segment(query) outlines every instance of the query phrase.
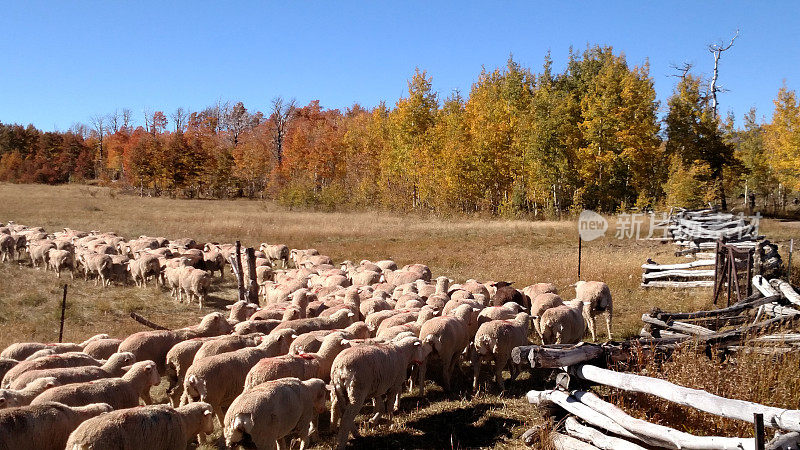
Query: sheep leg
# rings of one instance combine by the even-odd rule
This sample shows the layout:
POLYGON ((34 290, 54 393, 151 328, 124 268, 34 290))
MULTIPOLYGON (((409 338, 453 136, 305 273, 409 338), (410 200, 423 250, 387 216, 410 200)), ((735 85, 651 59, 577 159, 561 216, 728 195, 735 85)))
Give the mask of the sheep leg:
POLYGON ((312 439, 316 440, 318 436, 319 432, 319 428, 318 423, 319 418, 318 414, 313 414, 313 416, 309 422, 306 428, 306 435, 304 440, 301 436, 301 443, 300 447, 302 450, 309 446, 312 439))
POLYGON ((364 403, 364 399, 360 399, 356 403, 347 405, 343 409, 340 425, 337 436, 337 449, 344 449, 349 439, 349 434, 353 431, 355 418, 357 414, 360 410, 364 403))
POLYGON ((611 325, 612 313, 611 309, 607 309, 604 313, 606 324, 607 326, 608 338, 609 342, 612 338, 611 331, 611 325))
POLYGON ((510 381, 515 381, 520 372, 518 368, 515 364, 508 364, 508 361, 506 361, 505 365, 509 367, 510 379, 510 381))
POLYGON ((596 337, 597 333, 596 326, 596 322, 594 316, 590 313, 587 318, 588 323, 588 327, 592 337, 592 341, 596 343, 596 337))
POLYGON ((494 363, 495 381, 503 392, 505 389, 503 376, 502 372, 504 368, 504 364, 503 364, 495 357, 494 363))
POLYGON ((478 392, 478 385, 479 377, 481 369, 481 359, 479 354, 477 351, 473 351, 471 361, 473 369, 473 392, 478 392))
POLYGON ((276 440, 277 448, 279 450, 290 450, 290 446, 287 446, 286 437, 284 436, 282 437, 281 437, 276 440))
POLYGON ((387 403, 390 396, 390 391, 387 394, 374 397, 374 404, 375 412, 373 416, 368 421, 371 425, 379 422, 383 413, 385 412, 387 403))
POLYGON ((425 378, 426 374, 427 362, 423 361, 419 366, 418 375, 418 381, 420 394, 423 398, 425 394, 425 378))
POLYGON ((387 402, 386 409, 390 417, 394 415, 399 409, 400 405, 400 394, 403 389, 403 384, 400 384, 393 387, 389 392, 387 396, 387 402))
POLYGON ((451 392, 451 377, 456 365, 458 361, 458 357, 454 356, 450 356, 449 358, 443 357, 442 360, 443 382, 445 391, 449 393, 451 392))
POLYGON ((340 421, 342 412, 340 404, 335 389, 331 391, 331 406, 330 427, 332 430, 336 428, 340 421))

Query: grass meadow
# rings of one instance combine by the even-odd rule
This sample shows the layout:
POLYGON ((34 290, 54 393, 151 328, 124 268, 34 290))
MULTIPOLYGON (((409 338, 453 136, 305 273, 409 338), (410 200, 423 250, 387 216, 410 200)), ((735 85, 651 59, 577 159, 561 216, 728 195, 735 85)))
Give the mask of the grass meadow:
MULTIPOLYGON (((428 264, 433 273, 462 281, 466 279, 514 281, 517 287, 543 281, 556 283, 565 299, 574 293, 569 286, 577 280, 577 228, 575 220, 549 221, 502 220, 373 212, 328 213, 286 210, 270 202, 247 200, 183 200, 122 195, 109 188, 72 185, 56 186, 0 184, 0 223, 9 220, 54 231, 66 227, 82 230, 114 231, 128 238, 145 234, 170 238, 191 237, 199 241, 231 242, 237 239, 257 247, 260 242, 283 243, 296 248, 316 248, 336 261, 392 258, 400 265, 416 262, 428 264)), ((120 337, 146 329, 128 316, 133 311, 170 328, 195 324, 199 316, 234 302, 237 292, 228 271, 224 282, 215 284, 204 312, 172 301, 160 287, 137 288, 132 286, 96 287, 93 281, 63 277, 59 281, 53 273, 14 264, 0 264, 0 349, 15 341, 55 341, 58 337, 61 285, 69 285, 64 341, 80 341, 98 332, 120 337)), ((523 398, 528 389, 545 387, 545 373, 525 373, 502 394, 490 387, 475 396, 465 394, 450 399, 434 386, 425 399, 410 393, 403 398, 400 415, 390 424, 361 429, 362 436, 350 442, 357 448, 520 448, 519 435, 542 419, 523 398)), ((710 289, 678 290, 641 290, 641 266, 648 257, 660 263, 688 261, 674 256, 675 246, 652 241, 614 238, 616 223, 611 216, 606 237, 583 243, 582 278, 607 282, 614 296, 614 339, 635 336, 641 327, 641 315, 655 306, 667 311, 688 311, 712 307, 710 289)), ((798 357, 754 361, 755 355, 721 364, 686 351, 663 365, 648 367, 649 374, 736 398, 792 408, 800 408, 800 381, 797 376, 798 357), (774 370, 747 370, 757 364, 774 370)), ((655 400, 600 390, 608 398, 638 416, 700 434, 752 435, 752 426, 705 415, 697 415, 655 400)), ((799 223, 762 220, 761 232, 780 246, 785 259, 789 238, 800 237, 799 223)), ((332 443, 325 435, 319 449, 332 443)))

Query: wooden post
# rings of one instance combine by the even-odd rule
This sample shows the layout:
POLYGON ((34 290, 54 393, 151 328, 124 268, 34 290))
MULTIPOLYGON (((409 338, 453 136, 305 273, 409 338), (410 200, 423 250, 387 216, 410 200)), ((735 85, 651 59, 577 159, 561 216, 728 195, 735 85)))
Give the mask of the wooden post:
POLYGON ((247 291, 247 298, 246 298, 249 303, 253 303, 258 304, 258 284, 256 280, 256 276, 255 259, 254 248, 250 247, 246 248, 246 253, 248 264, 248 275, 249 281, 247 291))
POLYGON ((67 295, 67 287, 66 283, 63 287, 63 294, 61 306, 61 314, 59 334, 58 342, 61 343, 63 342, 63 334, 65 318, 66 299, 67 295))
POLYGON ((764 421, 764 417, 763 413, 754 413, 755 436, 756 450, 765 450, 765 436, 764 421))
POLYGON ((236 250, 235 256, 237 279, 238 284, 239 300, 246 300, 244 280, 241 257, 241 243, 238 239, 235 244, 236 250))
MULTIPOLYGON (((745 284, 746 294, 748 298, 752 295, 752 283, 749 281, 752 280, 753 272, 754 249, 749 249, 747 256, 747 276, 745 280, 745 284)), ((742 300, 740 295, 739 302, 742 300)))
POLYGON ((581 264, 582 244, 582 240, 580 236, 579 234, 578 256, 577 278, 579 282, 581 279, 581 264))

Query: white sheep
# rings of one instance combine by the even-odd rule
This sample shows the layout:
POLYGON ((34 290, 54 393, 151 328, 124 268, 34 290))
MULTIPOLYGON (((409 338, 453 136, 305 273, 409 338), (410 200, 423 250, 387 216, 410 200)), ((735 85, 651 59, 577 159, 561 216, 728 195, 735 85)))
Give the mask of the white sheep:
POLYGON ((147 403, 151 403, 149 391, 152 386, 157 386, 160 382, 160 377, 153 361, 141 361, 136 363, 120 378, 107 378, 86 382, 69 384, 55 387, 45 391, 32 401, 32 405, 50 402, 57 402, 72 406, 79 406, 94 403, 107 403, 116 409, 131 408, 139 405, 140 397, 147 403))
POLYGON ((0 389, 0 409, 30 405, 31 401, 46 390, 62 384, 52 377, 46 377, 37 379, 20 389, 0 389))
POLYGON ((611 340, 611 325, 613 306, 612 298, 609 287, 606 283, 597 281, 578 281, 575 286, 576 294, 576 299, 590 303, 590 307, 586 319, 588 323, 588 327, 594 342, 596 339, 596 328, 595 317, 600 314, 604 315, 607 327, 608 339, 611 340))
POLYGON ((70 251, 51 248, 48 253, 48 260, 47 264, 49 268, 56 272, 58 278, 60 278, 61 270, 69 270, 74 280, 74 256, 70 251))
POLYGON ((248 437, 258 449, 288 449, 285 439, 287 435, 296 433, 301 440, 300 449, 304 450, 308 447, 316 417, 325 410, 325 401, 327 397, 327 390, 324 382, 318 378, 302 381, 296 378, 283 378, 260 385, 255 389, 244 392, 232 403, 224 419, 224 434, 227 447, 232 447, 248 437))
POLYGON ((100 366, 101 362, 84 353, 72 352, 57 354, 43 357, 32 360, 22 361, 9 370, 3 378, 1 388, 9 388, 14 381, 28 371, 37 370, 71 367, 88 366, 100 366))
POLYGON ((58 403, 48 403, 0 410, 0 450, 64 450, 69 434, 85 420, 113 410, 110 405, 101 403, 77 407, 71 407, 58 403))
POLYGON ((335 358, 331 368, 332 402, 331 422, 334 426, 339 422, 336 449, 344 449, 354 425, 355 418, 368 398, 375 398, 376 412, 372 418, 373 422, 380 418, 383 411, 392 414, 397 407, 396 401, 407 378, 407 371, 412 364, 422 364, 430 351, 430 347, 417 338, 412 336, 390 344, 380 345, 359 345, 344 350, 335 358))
POLYGON ((69 437, 65 448, 71 450, 109 450, 123 448, 130 450, 185 450, 196 435, 203 435, 213 433, 213 418, 210 405, 203 403, 194 403, 176 408, 165 405, 152 405, 115 411, 92 418, 79 425, 69 437))
POLYGON ((533 296, 531 307, 531 314, 534 327, 537 333, 541 337, 542 333, 540 323, 542 315, 548 309, 558 306, 563 305, 564 303, 560 296, 554 293, 541 293, 534 297, 533 296))
MULTIPOLYGON (((434 317, 423 324, 419 332, 419 336, 423 343, 431 347, 430 357, 438 356, 442 363, 443 387, 447 392, 451 392, 450 380, 462 353, 469 346, 471 335, 470 328, 477 323, 474 313, 479 311, 470 305, 462 305, 455 309, 450 316, 434 317)), ((420 388, 423 395, 426 369, 428 362, 424 361, 420 366, 419 375, 420 388)))
POLYGON ((119 346, 119 352, 130 352, 134 354, 138 361, 147 360, 155 361, 161 374, 166 373, 166 354, 173 346, 179 342, 198 337, 218 336, 232 332, 232 327, 221 312, 215 312, 204 316, 200 324, 177 330, 159 330, 139 332, 128 336, 119 346))
POLYGON ((36 352, 43 349, 54 349, 56 353, 77 352, 84 350, 86 346, 97 340, 109 338, 107 334, 98 334, 80 343, 54 343, 24 342, 11 344, 0 353, 0 357, 14 359, 20 361, 25 359, 36 352))
POLYGON ((492 306, 482 309, 478 315, 478 321, 479 325, 492 320, 502 320, 513 319, 518 314, 524 310, 523 306, 515 302, 509 302, 499 306, 492 306))
POLYGON ((101 366, 90 366, 59 368, 51 368, 39 370, 31 370, 26 372, 14 380, 9 386, 13 389, 22 389, 38 379, 47 378, 54 378, 61 385, 65 384, 90 381, 103 378, 119 377, 123 376, 125 372, 124 368, 136 362, 135 357, 132 353, 123 352, 114 354, 101 366))
POLYGON ((576 300, 566 302, 562 305, 547 309, 542 315, 540 319, 540 324, 542 341, 545 345, 552 344, 574 344, 579 342, 586 333, 586 322, 584 314, 584 310, 589 308, 590 303, 576 300))
MULTIPOLYGON (((473 369, 473 389, 477 390, 482 361, 494 362, 495 379, 500 388, 504 389, 502 371, 508 366, 513 348, 526 345, 531 317, 526 313, 522 312, 516 315, 513 320, 493 320, 483 323, 479 328, 474 339, 474 349, 472 361, 473 369)), ((510 369, 511 381, 517 376, 516 367, 512 365, 510 369)))
POLYGON ((287 353, 294 330, 287 329, 265 337, 260 345, 246 348, 209 357, 194 362, 186 373, 184 385, 184 397, 181 402, 192 401, 202 401, 211 404, 220 422, 224 421, 224 411, 243 389, 247 373, 262 358, 272 357, 287 353))
POLYGON ((294 377, 304 380, 312 378, 319 378, 328 382, 330 378, 330 369, 334 359, 341 351, 350 346, 350 341, 344 337, 344 332, 334 332, 326 337, 317 353, 306 353, 291 355, 283 355, 275 357, 262 359, 248 372, 243 389, 247 390, 265 382, 287 377, 294 377))
POLYGON ((187 297, 187 306, 192 303, 193 298, 196 298, 199 304, 199 308, 202 309, 203 303, 207 296, 209 288, 212 282, 212 275, 208 272, 200 269, 196 269, 187 267, 180 274, 180 281, 179 302, 181 299, 180 292, 183 292, 187 297))

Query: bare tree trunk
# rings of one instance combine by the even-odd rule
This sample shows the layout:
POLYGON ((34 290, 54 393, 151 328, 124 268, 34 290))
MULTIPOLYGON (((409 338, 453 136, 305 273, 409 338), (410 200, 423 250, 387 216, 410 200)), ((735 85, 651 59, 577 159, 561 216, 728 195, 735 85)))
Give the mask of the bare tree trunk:
POLYGON ((727 46, 723 46, 722 44, 709 44, 708 49, 714 56, 714 66, 710 89, 712 104, 712 108, 715 118, 718 110, 717 92, 721 91, 721 88, 717 87, 719 60, 721 56, 722 52, 726 51, 731 48, 739 34, 739 30, 737 30, 733 38, 732 38, 727 46))

